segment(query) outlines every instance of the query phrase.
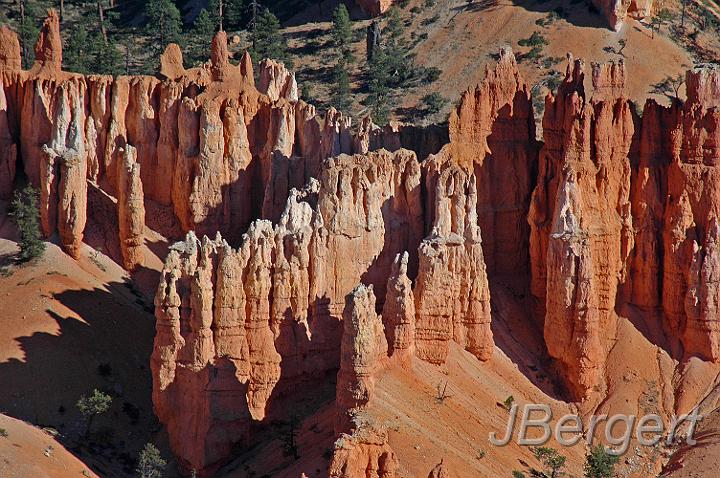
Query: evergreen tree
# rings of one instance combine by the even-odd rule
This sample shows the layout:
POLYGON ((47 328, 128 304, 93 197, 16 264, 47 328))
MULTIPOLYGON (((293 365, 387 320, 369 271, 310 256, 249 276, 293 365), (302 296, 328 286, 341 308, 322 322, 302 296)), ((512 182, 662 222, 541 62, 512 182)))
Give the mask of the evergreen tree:
POLYGON ((383 48, 379 48, 374 54, 367 67, 368 85, 369 93, 365 103, 370 107, 371 115, 374 122, 379 125, 384 125, 388 122, 389 118, 392 97, 389 85, 390 69, 390 61, 386 52, 383 48))
POLYGON ((45 1, 31 0, 18 0, 19 16, 19 20, 18 31, 21 48, 23 69, 31 67, 34 61, 34 47, 38 37, 41 25, 47 11, 48 6, 45 1))
POLYGON ((410 52, 410 45, 403 39, 404 27, 398 8, 391 8, 388 12, 386 25, 382 32, 385 43, 384 47, 388 62, 388 79, 390 86, 394 88, 405 87, 413 77, 415 73, 414 62, 413 56, 410 52))
POLYGON ((20 234, 20 251, 19 258, 21 262, 25 262, 41 256, 45 249, 45 243, 42 241, 39 220, 38 200, 39 194, 38 190, 30 186, 26 186, 23 190, 15 192, 10 207, 10 215, 17 226, 20 234))
POLYGON ((335 107, 342 111, 347 112, 351 106, 351 88, 349 68, 354 59, 351 48, 352 38, 352 25, 348 11, 344 4, 340 4, 334 12, 332 34, 333 41, 336 51, 336 63, 333 73, 334 84, 332 94, 332 100, 335 107))
POLYGON ((397 8, 391 8, 387 14, 381 37, 381 44, 375 47, 372 56, 367 64, 367 83, 369 94, 365 102, 370 107, 373 120, 379 124, 385 124, 389 118, 390 110, 393 106, 393 91, 413 86, 418 80, 423 81, 423 76, 427 77, 424 81, 429 82, 431 74, 429 70, 425 70, 424 74, 419 74, 414 64, 414 56, 410 53, 411 47, 404 38, 404 26, 397 8))
POLYGON ((112 400, 110 396, 96 389, 94 389, 91 396, 81 396, 76 405, 86 420, 86 426, 85 435, 87 436, 90 432, 93 420, 95 416, 106 413, 109 410, 112 400))
POLYGON ((251 49, 251 55, 256 62, 266 58, 269 58, 283 62, 286 66, 290 67, 290 59, 287 50, 287 45, 285 40, 280 31, 280 24, 278 18, 268 9, 266 8, 258 13, 255 23, 253 38, 253 46, 251 49))
POLYGON ((242 26, 242 18, 245 5, 243 0, 224 0, 225 5, 224 8, 224 20, 226 25, 226 29, 240 29, 242 26))
POLYGON ((551 478, 556 478, 560 476, 562 472, 561 470, 565 467, 566 461, 566 457, 560 454, 556 449, 547 447, 539 447, 533 449, 533 453, 538 460, 543 463, 547 471, 545 475, 551 478))
MULTIPOLYGON (((84 74, 89 74, 93 73, 113 75, 122 74, 123 56, 112 36, 108 35, 107 42, 98 24, 95 9, 91 9, 84 11, 78 22, 67 37, 63 52, 63 65, 66 70, 84 74)), ((109 28, 109 20, 105 18, 103 23, 106 34, 109 28)))
POLYGON ((119 49, 117 44, 113 39, 108 39, 108 43, 104 42, 100 36, 96 34, 96 39, 94 43, 95 60, 94 67, 91 67, 94 73, 110 75, 118 75, 123 73, 123 64, 124 60, 123 55, 119 49))
POLYGON ((90 53, 89 49, 88 30, 83 24, 71 30, 63 49, 63 66, 65 70, 85 74, 89 73, 88 64, 92 65, 88 61, 90 53))
POLYGON ((351 105, 351 90, 350 77, 346 61, 343 57, 340 57, 337 64, 334 69, 333 73, 334 79, 333 96, 332 101, 334 106, 339 110, 345 112, 349 112, 351 105))
POLYGON ((169 43, 179 43, 182 26, 181 15, 173 0, 148 0, 145 7, 145 14, 147 18, 146 31, 155 41, 155 46, 161 50, 169 43))
POLYGON ((242 14, 244 6, 243 0, 209 0, 207 9, 214 27, 217 31, 222 27, 223 30, 230 30, 237 29, 241 26, 242 14))
POLYGON ((611 454, 601 445, 597 445, 591 449, 590 453, 586 458, 586 462, 584 466, 584 476, 587 478, 612 478, 614 475, 614 470, 615 466, 619 461, 619 457, 611 454))
POLYGON ((196 65, 204 62, 207 58, 210 47, 215 31, 215 25, 210 14, 206 9, 202 9, 194 22, 191 36, 192 44, 190 50, 190 62, 196 65))
POLYGON ((147 443, 140 453, 136 472, 140 478, 159 478, 163 476, 167 462, 162 457, 159 451, 152 443, 147 443))
POLYGON ((334 12, 333 19, 332 37, 334 45, 342 54, 348 62, 352 61, 352 56, 351 45, 353 37, 352 23, 349 16, 349 13, 345 5, 341 3, 334 12))

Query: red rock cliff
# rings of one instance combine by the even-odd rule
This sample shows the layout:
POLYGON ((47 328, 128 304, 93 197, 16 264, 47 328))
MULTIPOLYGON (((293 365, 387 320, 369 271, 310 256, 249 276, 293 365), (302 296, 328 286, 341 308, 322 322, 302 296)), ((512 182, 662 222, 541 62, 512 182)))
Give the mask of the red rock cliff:
POLYGON ((544 321, 544 333, 548 352, 562 364, 561 368, 573 396, 580 399, 600 382, 606 353, 614 336, 616 316, 615 309, 619 285, 626 279, 626 262, 633 245, 633 235, 630 196, 630 167, 635 125, 629 101, 622 95, 623 65, 593 65, 593 85, 598 94, 587 102, 582 88, 583 64, 570 59, 566 76, 556 96, 549 95, 546 101, 546 113, 543 121, 545 142, 540 154, 539 174, 530 212, 532 268, 532 292, 538 304, 537 312, 544 321))
POLYGON ((220 31, 213 39, 210 62, 199 68, 184 69, 180 48, 170 44, 160 60, 160 76, 85 76, 61 71, 62 55, 58 16, 53 10, 44 24, 36 46, 36 62, 28 72, 20 70, 18 37, 6 28, 1 29, 0 78, 2 89, 0 96, 0 197, 9 197, 18 163, 32 183, 42 189, 43 230, 47 236, 58 231, 68 252, 77 256, 86 224, 87 193, 86 178, 107 194, 118 197, 118 174, 127 144, 135 148, 145 202, 161 213, 147 216, 151 226, 165 236, 178 238, 177 230, 214 235, 218 230, 235 245, 254 218, 262 217, 278 221, 290 189, 303 186, 312 177, 318 177, 320 164, 326 157, 387 147, 394 150, 413 143, 438 145, 442 135, 430 130, 414 129, 414 136, 401 129, 387 134, 371 124, 358 136, 350 131, 351 121, 333 110, 318 118, 313 107, 299 100, 294 75, 279 64, 268 60, 260 63, 260 92, 254 85, 252 62, 247 54, 237 66, 229 62, 226 34, 220 31))

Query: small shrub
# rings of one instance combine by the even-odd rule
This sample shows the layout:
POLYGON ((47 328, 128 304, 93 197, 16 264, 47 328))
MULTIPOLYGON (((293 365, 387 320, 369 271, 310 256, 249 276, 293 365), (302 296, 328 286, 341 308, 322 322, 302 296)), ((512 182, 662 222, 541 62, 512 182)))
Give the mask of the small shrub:
POLYGON ((511 408, 514 402, 514 397, 511 395, 510 395, 504 400, 503 405, 503 407, 507 410, 509 411, 511 408))
POLYGON ((426 26, 430 25, 438 21, 439 19, 439 15, 433 15, 435 16, 426 19, 421 22, 421 25, 426 26))
POLYGON ((2 428, 0 428, 0 437, 5 438, 7 438, 9 435, 6 429, 2 428))
POLYGON ((512 477, 515 478, 525 478, 525 474, 523 472, 516 470, 515 469, 512 473, 512 477))
POLYGON ((525 39, 518 40, 518 45, 523 46, 535 47, 548 45, 548 43, 543 35, 536 30, 531 36, 525 39))
POLYGON ((535 46, 529 51, 527 53, 523 54, 521 58, 524 60, 526 59, 529 60, 538 60, 542 55, 542 47, 538 46, 535 46))
POLYGON ((20 234, 20 250, 19 261, 26 262, 38 258, 44 253, 46 244, 42 241, 40 228, 38 202, 39 196, 39 191, 31 186, 27 186, 23 190, 15 192, 10 207, 10 215, 17 226, 20 234))
POLYGON ((427 8, 433 7, 436 3, 436 0, 425 0, 424 2, 424 6, 427 8))

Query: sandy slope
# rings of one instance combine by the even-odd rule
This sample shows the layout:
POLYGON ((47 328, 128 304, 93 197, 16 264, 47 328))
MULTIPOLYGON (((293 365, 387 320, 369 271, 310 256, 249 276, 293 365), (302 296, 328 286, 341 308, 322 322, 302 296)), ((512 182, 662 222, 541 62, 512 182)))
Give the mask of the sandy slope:
POLYGON ((4 478, 51 478, 67 476, 78 477, 82 476, 93 478, 98 476, 91 469, 70 453, 49 433, 16 419, 0 414, 0 428, 7 433, 7 437, 0 437, 0 475, 4 478))
MULTIPOLYGON (((5 213, 0 210, 0 265, 8 267, 0 277, 0 412, 42 427, 50 427, 59 433, 58 440, 101 476, 129 476, 134 468, 133 461, 144 444, 149 441, 157 442, 169 458, 157 422, 152 411, 150 374, 148 366, 154 332, 151 295, 144 294, 116 263, 88 246, 84 246, 81 259, 76 262, 50 242, 41 261, 23 266, 14 265, 12 258, 16 251, 16 234, 5 213), (110 437, 89 448, 81 438, 85 428, 75 404, 81 395, 89 393, 96 388, 113 395, 111 412, 95 420, 93 430, 110 437)), ((150 282, 153 270, 145 270, 140 275, 150 282)), ((75 473, 67 475, 52 472, 52 477, 79 476, 75 473)))

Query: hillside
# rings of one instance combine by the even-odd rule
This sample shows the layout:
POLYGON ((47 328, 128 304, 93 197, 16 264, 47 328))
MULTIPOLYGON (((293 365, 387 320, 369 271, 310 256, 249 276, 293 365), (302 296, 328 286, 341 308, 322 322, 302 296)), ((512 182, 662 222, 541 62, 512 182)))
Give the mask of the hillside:
POLYGON ((84 246, 81 261, 72 260, 55 245, 50 243, 42 260, 34 264, 18 266, 11 260, 16 251, 17 231, 4 214, 0 229, 0 254, 3 270, 0 281, 4 317, 0 329, 0 382, 5 385, 0 392, 0 410, 6 415, 53 431, 55 438, 16 420, 0 416, 0 427, 8 429, 9 439, 0 439, 0 456, 12 462, 2 471, 18 477, 37 476, 67 477, 78 476, 82 467, 104 477, 130 476, 133 472, 139 450, 149 441, 162 443, 162 434, 152 411, 148 362, 152 346, 152 288, 141 291, 143 280, 135 281, 110 258, 88 246, 84 246), (90 441, 84 438, 84 422, 76 406, 81 395, 90 395, 93 389, 104 391, 114 397, 109 415, 95 420, 90 441), (51 444, 54 451, 48 461, 57 465, 40 465, 39 471, 30 473, 23 466, 36 466, 42 462, 38 456, 40 443, 51 444), (2 448, 4 444, 14 444, 9 448, 2 448))

